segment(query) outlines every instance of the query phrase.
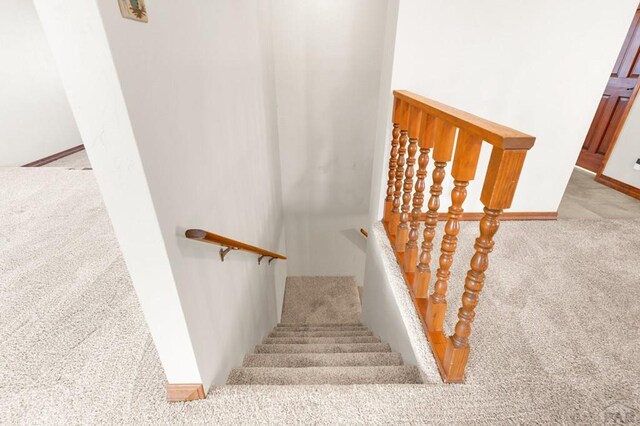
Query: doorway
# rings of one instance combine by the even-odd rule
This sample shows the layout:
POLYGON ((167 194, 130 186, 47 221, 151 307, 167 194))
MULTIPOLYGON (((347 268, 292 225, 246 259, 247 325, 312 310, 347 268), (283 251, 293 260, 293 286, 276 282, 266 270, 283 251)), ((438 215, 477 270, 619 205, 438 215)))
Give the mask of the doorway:
POLYGON ((578 158, 576 165, 597 174, 602 174, 610 153, 623 126, 632 104, 638 92, 640 76, 640 5, 637 10, 600 102, 578 158))

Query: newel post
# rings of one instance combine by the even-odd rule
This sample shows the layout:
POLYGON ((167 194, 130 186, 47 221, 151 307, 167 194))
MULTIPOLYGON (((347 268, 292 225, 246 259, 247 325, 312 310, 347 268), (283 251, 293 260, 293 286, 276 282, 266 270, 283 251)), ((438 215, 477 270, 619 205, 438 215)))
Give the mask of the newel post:
POLYGON ((475 316, 475 309, 478 304, 481 291, 484 285, 485 273, 489 265, 488 256, 494 245, 493 238, 499 227, 499 217, 503 210, 509 208, 511 204, 527 152, 526 150, 504 150, 498 147, 494 147, 491 156, 481 196, 481 200, 485 207, 483 216, 480 222, 480 235, 475 242, 475 253, 472 257, 465 281, 465 290, 462 297, 462 305, 458 312, 458 321, 455 327, 455 334, 448 339, 443 364, 447 376, 450 381, 462 381, 469 353, 469 337, 471 333, 471 325, 475 316))

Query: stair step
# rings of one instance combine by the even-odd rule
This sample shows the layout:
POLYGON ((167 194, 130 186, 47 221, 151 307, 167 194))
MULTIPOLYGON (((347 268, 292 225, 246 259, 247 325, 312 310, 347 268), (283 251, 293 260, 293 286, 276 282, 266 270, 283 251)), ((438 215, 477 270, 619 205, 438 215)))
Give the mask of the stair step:
POLYGON ((336 343, 334 344, 263 344, 255 346, 255 353, 348 353, 371 352, 392 352, 389 343, 336 343))
POLYGON ((358 330, 356 331, 291 331, 293 332, 285 331, 275 331, 271 333, 268 337, 334 337, 357 336, 373 336, 373 331, 362 331, 358 330))
POLYGON ((264 367, 234 368, 231 372, 227 381, 227 385, 304 385, 325 384, 340 385, 363 384, 418 384, 422 382, 418 369, 412 366, 358 366, 354 367, 314 367, 292 368, 264 367))
POLYGON ((312 353, 250 354, 246 355, 243 363, 243 367, 284 367, 295 368, 319 366, 364 366, 403 365, 402 356, 398 353, 388 352, 364 352, 362 353, 312 353))
POLYGON ((352 326, 365 326, 361 323, 280 323, 276 326, 281 327, 300 327, 304 326, 317 327, 329 327, 352 326))
POLYGON ((263 344, 304 344, 339 343, 380 343, 380 339, 373 336, 349 336, 327 337, 302 337, 297 336, 293 337, 268 337, 264 339, 263 344))
POLYGON ((289 332, 298 331, 369 331, 368 327, 362 326, 346 326, 324 327, 305 326, 301 327, 281 327, 277 326, 272 330, 275 331, 289 332))

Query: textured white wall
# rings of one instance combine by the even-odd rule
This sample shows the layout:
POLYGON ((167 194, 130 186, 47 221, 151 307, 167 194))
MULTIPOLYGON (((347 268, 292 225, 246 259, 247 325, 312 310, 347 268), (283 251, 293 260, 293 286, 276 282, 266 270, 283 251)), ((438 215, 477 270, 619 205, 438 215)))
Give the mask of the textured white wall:
POLYGON ((81 48, 98 26, 91 1, 38 1, 41 12, 51 23, 53 36, 62 31, 58 52, 64 62, 78 64, 78 70, 65 69, 72 104, 79 112, 78 123, 88 137, 88 151, 168 379, 173 383, 196 382, 223 383, 229 370, 266 335, 276 322, 275 265, 257 264, 257 257, 246 253, 232 253, 221 264, 217 247, 186 240, 183 236, 186 228, 201 228, 274 251, 278 247, 282 226, 282 212, 273 69, 271 58, 269 8, 265 0, 148 2, 149 24, 122 19, 116 1, 97 0, 110 50, 95 52, 81 48), (81 91, 94 89, 90 85, 103 85, 103 79, 108 79, 109 91, 122 96, 121 103, 110 105, 99 101, 92 105, 81 91), (75 20, 76 9, 91 12, 92 21, 75 20), (127 126, 126 139, 117 139, 113 128, 127 126), (99 70, 92 63, 96 54, 103 63, 99 70), (108 120, 113 109, 119 120, 108 120), (152 263, 156 270, 145 269, 152 263))
POLYGON ((347 229, 355 232, 367 222, 357 219, 368 212, 371 182, 371 170, 375 139, 383 31, 387 0, 273 0, 272 4, 274 21, 273 29, 284 210, 287 215, 286 242, 289 252, 289 274, 355 275, 361 278, 364 267, 364 253, 344 235, 347 229))
MULTIPOLYGON (((381 77, 381 105, 373 175, 370 221, 381 219, 386 186, 391 123, 392 89, 406 89, 529 133, 539 138, 527 159, 513 205, 512 211, 556 211, 611 69, 637 6, 637 1, 571 0, 559 2, 554 0, 532 0, 513 2, 505 0, 472 1, 416 0, 390 0, 385 40, 384 61, 389 71, 381 77)), ((391 299, 390 282, 378 246, 372 243, 367 253, 363 305, 363 320, 410 360, 413 354, 397 307, 391 299)), ((482 211, 478 200, 484 173, 479 173, 465 205, 466 211, 482 211)), ((486 165, 488 150, 484 150, 479 171, 486 165)), ((442 199, 443 212, 449 205, 448 196, 442 199)))
POLYGON ((39 21, 32 1, 20 1, 0 0, 0 166, 20 166, 78 145, 83 144, 73 117, 48 44, 39 21))
POLYGON ((81 0, 35 0, 35 5, 54 54, 66 92, 89 156, 107 209, 142 308, 169 383, 198 383, 202 382, 158 222, 123 95, 110 52, 97 4, 81 0))
POLYGON ((640 101, 636 101, 633 106, 625 122, 622 130, 610 156, 603 174, 640 189, 640 170, 633 170, 633 166, 640 155, 640 101))
MULTIPOLYGON (((391 83, 386 88, 386 108, 377 121, 386 127, 384 140, 377 140, 376 149, 385 149, 374 167, 374 183, 379 187, 372 199, 373 217, 380 217, 386 182, 386 165, 384 170, 390 143, 391 89, 406 89, 531 134, 537 137, 537 141, 527 157, 511 211, 556 211, 606 82, 637 5, 637 0, 608 1, 602 0, 571 0, 559 2, 554 0, 519 1, 495 0, 480 2, 469 0, 450 2, 439 0, 402 0, 399 5, 395 51, 390 65, 393 69, 391 83)), ((470 185, 465 211, 482 211, 479 195, 490 150, 484 148, 476 181, 470 185)), ((448 195, 452 183, 447 179, 443 209, 449 206, 448 195)))
POLYGON ((355 276, 358 285, 362 286, 364 282, 364 266, 366 255, 366 239, 359 231, 361 227, 365 227, 368 222, 367 214, 334 215, 328 214, 319 215, 305 214, 287 215, 285 221, 286 242, 289 258, 287 268, 288 274, 294 276, 304 275, 313 276, 355 276))

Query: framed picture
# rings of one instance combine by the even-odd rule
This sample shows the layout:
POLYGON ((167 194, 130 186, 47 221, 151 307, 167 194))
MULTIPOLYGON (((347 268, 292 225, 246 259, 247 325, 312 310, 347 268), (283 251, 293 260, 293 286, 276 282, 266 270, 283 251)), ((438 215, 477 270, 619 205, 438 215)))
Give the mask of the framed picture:
POLYGON ((121 14, 124 18, 131 19, 137 21, 144 22, 148 22, 148 18, 144 0, 118 0, 119 5, 121 14))

